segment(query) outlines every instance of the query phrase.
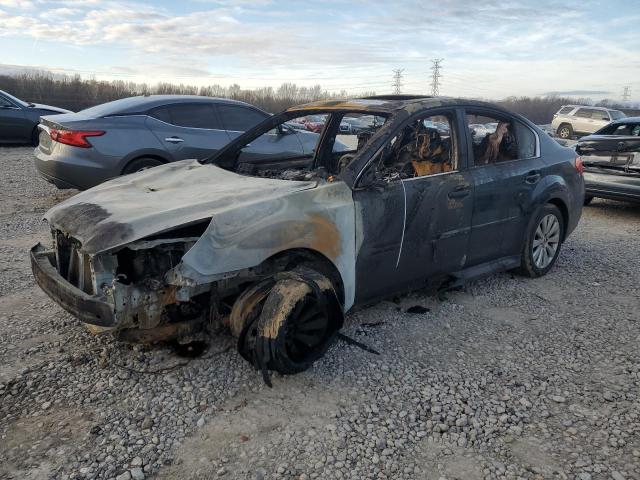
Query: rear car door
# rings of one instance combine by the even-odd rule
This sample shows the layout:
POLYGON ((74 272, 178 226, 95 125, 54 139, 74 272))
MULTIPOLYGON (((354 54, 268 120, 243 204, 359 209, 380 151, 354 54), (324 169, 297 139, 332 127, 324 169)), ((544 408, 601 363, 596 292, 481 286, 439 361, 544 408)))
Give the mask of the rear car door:
POLYGON ((593 133, 607 125, 611 122, 611 119, 608 112, 605 110, 597 110, 593 109, 591 115, 591 121, 587 133, 593 133))
POLYGON ((230 138, 221 123, 214 105, 210 103, 190 103, 172 104, 152 109, 146 122, 147 126, 155 135, 174 160, 179 160, 191 158, 196 159, 202 159, 215 153, 229 142, 230 138))
POLYGON ((26 116, 23 108, 15 104, 4 97, 0 95, 0 142, 19 142, 31 140, 32 124, 26 116))
POLYGON ((591 130, 593 122, 592 117, 592 109, 586 108, 579 108, 574 114, 572 123, 572 127, 575 133, 583 133, 592 132, 596 130, 591 130))
MULTIPOLYGON (((241 159, 242 163, 268 163, 272 160, 279 157, 291 157, 302 156, 305 152, 296 132, 292 129, 283 126, 266 134, 262 135, 254 140, 242 150, 241 159)), ((220 104, 217 110, 230 138, 235 138, 269 117, 265 113, 245 106, 229 104, 220 104)))
POLYGON ((508 175, 501 161, 487 158, 487 144, 500 124, 505 122, 510 123, 512 119, 504 113, 486 108, 466 108, 465 112, 466 134, 469 155, 470 171, 474 186, 474 197, 467 265, 472 266, 503 257, 502 239, 505 233, 509 215, 508 203, 510 199, 510 195, 507 189, 508 175), (486 132, 483 136, 473 135, 470 124, 485 124, 486 132))

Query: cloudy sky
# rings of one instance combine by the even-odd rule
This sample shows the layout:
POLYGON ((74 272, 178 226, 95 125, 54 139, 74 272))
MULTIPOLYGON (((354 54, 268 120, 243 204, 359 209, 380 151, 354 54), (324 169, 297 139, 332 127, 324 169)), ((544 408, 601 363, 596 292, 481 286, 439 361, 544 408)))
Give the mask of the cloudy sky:
POLYGON ((237 83, 247 89, 289 81, 308 86, 319 84, 328 89, 356 94, 363 91, 391 92, 392 69, 403 69, 403 92, 427 93, 430 89, 431 59, 442 58, 441 95, 501 98, 511 95, 537 95, 551 92, 582 97, 620 99, 625 84, 631 87, 632 100, 640 100, 640 0, 562 0, 441 0, 437 1, 337 0, 306 1, 268 0, 160 0, 143 2, 132 0, 0 0, 0 64, 44 68, 59 72, 146 82, 167 81, 200 85, 237 83))

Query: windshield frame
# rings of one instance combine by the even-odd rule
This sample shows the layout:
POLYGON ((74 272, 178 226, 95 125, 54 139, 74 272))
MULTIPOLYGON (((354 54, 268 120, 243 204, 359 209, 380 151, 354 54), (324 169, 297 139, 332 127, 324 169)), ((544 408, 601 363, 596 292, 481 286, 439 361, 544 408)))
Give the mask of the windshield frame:
MULTIPOLYGON (((337 135, 336 117, 342 119, 345 115, 354 113, 363 114, 369 114, 387 118, 386 122, 382 125, 368 143, 370 143, 390 121, 394 114, 387 111, 373 111, 369 109, 347 108, 341 109, 321 107, 316 109, 306 108, 293 108, 271 116, 236 138, 216 153, 198 161, 203 164, 214 164, 222 168, 235 171, 238 165, 238 158, 242 149, 259 137, 290 120, 304 116, 327 115, 327 120, 318 140, 318 147, 314 153, 312 161, 316 169, 318 158, 322 158, 323 149, 327 148, 327 138, 337 135), (336 132, 332 132, 334 128, 336 132)), ((367 148, 363 148, 362 152, 358 152, 354 158, 355 161, 367 148)))

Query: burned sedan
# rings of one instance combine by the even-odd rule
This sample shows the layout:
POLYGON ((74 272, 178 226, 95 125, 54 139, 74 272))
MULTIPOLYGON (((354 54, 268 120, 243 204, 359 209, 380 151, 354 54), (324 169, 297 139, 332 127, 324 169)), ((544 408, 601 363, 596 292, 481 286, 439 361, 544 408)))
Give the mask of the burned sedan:
POLYGON ((110 181, 62 202, 45 214, 53 235, 53 246, 36 245, 30 254, 37 284, 51 297, 95 331, 110 332, 125 340, 150 342, 171 339, 187 343, 227 329, 236 337, 239 353, 262 372, 300 373, 322 356, 342 326, 346 312, 385 297, 418 288, 447 288, 495 271, 516 269, 532 278, 546 274, 555 263, 564 240, 579 222, 584 196, 581 162, 573 151, 559 145, 524 118, 483 102, 442 98, 393 96, 313 103, 289 109, 262 122, 207 160, 184 160, 110 181), (266 161, 248 146, 258 138, 267 143, 286 124, 310 115, 324 115, 327 119, 311 155, 284 151, 266 161), (358 134, 347 152, 335 142, 343 116, 374 115, 384 121, 373 130, 358 134), (472 135, 469 124, 494 122, 498 127, 483 137, 472 135))

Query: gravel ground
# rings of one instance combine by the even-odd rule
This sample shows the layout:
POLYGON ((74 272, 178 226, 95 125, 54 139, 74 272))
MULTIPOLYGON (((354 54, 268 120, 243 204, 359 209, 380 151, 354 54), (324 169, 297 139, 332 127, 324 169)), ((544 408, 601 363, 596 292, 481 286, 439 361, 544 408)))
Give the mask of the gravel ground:
POLYGON ((0 249, 0 478, 101 478, 376 479, 640 479, 640 352, 639 295, 640 207, 598 200, 585 210, 581 224, 563 248, 558 264, 546 278, 531 280, 504 273, 474 282, 442 299, 418 293, 379 304, 350 316, 344 332, 381 352, 379 356, 337 342, 324 359, 302 375, 274 378, 274 389, 265 388, 258 375, 232 350, 230 338, 218 338, 201 358, 188 361, 165 348, 141 348, 116 343, 108 337, 94 337, 42 293, 32 282, 27 259, 28 248, 38 240, 47 240, 47 232, 39 217, 47 208, 73 192, 58 192, 35 175, 28 148, 0 148, 1 233, 0 249), (426 312, 412 315, 406 308, 419 304, 426 312))

